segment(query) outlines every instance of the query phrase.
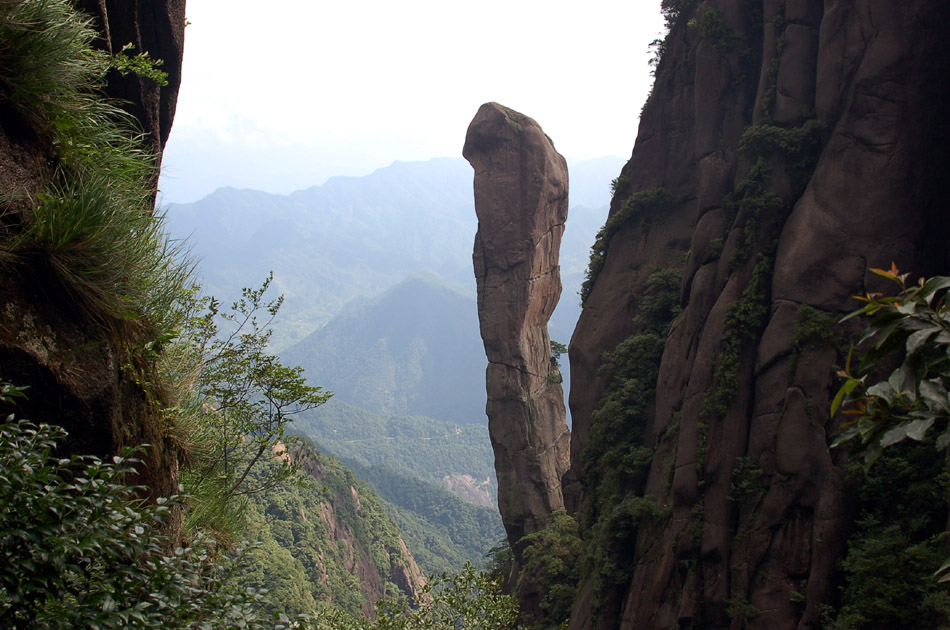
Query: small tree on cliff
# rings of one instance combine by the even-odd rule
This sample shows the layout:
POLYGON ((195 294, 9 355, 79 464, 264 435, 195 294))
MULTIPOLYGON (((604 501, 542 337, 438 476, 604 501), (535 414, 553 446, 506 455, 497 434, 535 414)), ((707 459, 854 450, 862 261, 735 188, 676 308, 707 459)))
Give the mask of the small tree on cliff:
POLYGON ((235 498, 264 491, 286 481, 299 470, 308 453, 300 437, 287 433, 288 425, 296 414, 323 404, 333 394, 307 384, 301 366, 287 367, 266 350, 273 330, 271 326, 283 301, 282 297, 265 303, 264 296, 273 278, 272 272, 259 289, 243 289, 242 296, 225 311, 214 297, 192 299, 189 309, 198 313, 188 318, 189 324, 179 346, 187 357, 185 361, 199 366, 194 382, 193 463, 185 470, 186 489, 200 498, 192 515, 192 525, 221 529, 215 519, 229 515, 239 522, 244 505, 235 498), (276 467, 262 468, 263 459, 276 456, 281 464, 276 467))

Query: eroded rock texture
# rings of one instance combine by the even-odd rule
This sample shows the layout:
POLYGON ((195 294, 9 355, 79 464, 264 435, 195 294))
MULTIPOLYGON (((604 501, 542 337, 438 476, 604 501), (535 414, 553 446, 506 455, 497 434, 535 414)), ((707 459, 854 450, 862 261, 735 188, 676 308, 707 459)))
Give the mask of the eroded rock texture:
MULTIPOLYGON (((145 465, 137 482, 149 486, 156 496, 177 493, 177 455, 143 390, 122 364, 125 360, 113 340, 101 327, 83 317, 39 254, 6 268, 0 279, 0 376, 14 384, 30 386, 27 400, 16 404, 17 417, 63 425, 69 433, 67 452, 109 456, 123 446, 152 445, 141 457, 145 465)), ((102 36, 102 48, 112 51, 132 42, 136 52, 148 51, 152 59, 163 59, 169 85, 161 88, 154 82, 132 75, 110 77, 107 95, 123 100, 147 132, 159 154, 171 127, 180 78, 184 28, 184 0, 91 1, 82 2, 102 36)), ((35 197, 48 182, 52 160, 48 143, 35 135, 5 103, 0 116, 0 189, 35 197)), ((29 206, 12 209, 29 212, 29 206)), ((6 95, 0 91, 0 103, 6 95)))
POLYGON ((624 539, 595 539, 618 577, 605 587, 589 572, 572 613, 571 628, 758 628, 774 630, 821 627, 821 606, 835 603, 840 574, 835 573, 855 517, 840 453, 828 451, 836 428, 826 414, 836 383, 833 366, 843 361, 833 322, 857 306, 851 295, 884 288, 867 269, 891 264, 924 276, 948 272, 948 83, 948 3, 943 0, 764 0, 712 0, 688 4, 671 30, 630 162, 624 167, 610 212, 613 229, 571 343, 572 468, 565 491, 570 507, 588 528, 613 518, 596 500, 604 488, 591 481, 600 455, 586 447, 604 440, 605 416, 596 411, 618 384, 599 369, 606 353, 642 330, 650 278, 663 269, 682 277, 679 314, 672 323, 643 412, 631 412, 637 438, 628 449, 646 448, 643 469, 625 476, 624 497, 629 508, 624 539))
POLYGON ((536 529, 545 516, 563 507, 560 479, 568 466, 569 433, 566 425, 560 372, 552 360, 547 324, 560 296, 559 249, 568 207, 568 176, 566 162, 534 120, 495 103, 483 104, 468 128, 463 154, 475 169, 474 186, 476 212, 479 220, 473 256, 477 285, 480 326, 489 365, 487 369, 487 412, 499 486, 499 506, 510 542, 516 542, 536 529))

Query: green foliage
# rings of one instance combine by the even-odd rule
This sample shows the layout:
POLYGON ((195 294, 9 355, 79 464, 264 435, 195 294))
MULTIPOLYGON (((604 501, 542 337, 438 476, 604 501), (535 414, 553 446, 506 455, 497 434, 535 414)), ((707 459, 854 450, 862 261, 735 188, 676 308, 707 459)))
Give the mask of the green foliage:
MULTIPOLYGON (((726 317, 725 330, 721 342, 721 349, 714 379, 715 385, 707 394, 701 414, 704 419, 724 416, 738 392, 743 351, 762 329, 769 311, 771 278, 774 261, 772 252, 768 251, 759 255, 759 260, 753 269, 750 280, 739 299, 729 307, 726 317)), ((700 444, 701 451, 700 455, 704 455, 704 444, 700 444)))
POLYGON ((503 583, 512 574, 514 567, 514 555, 506 535, 500 539, 496 545, 490 548, 486 556, 485 569, 491 577, 501 580, 503 583))
POLYGON ((610 192, 611 190, 612 201, 619 195, 623 195, 630 184, 629 178, 622 174, 612 180, 610 184, 610 192))
POLYGON ((769 61, 766 72, 765 87, 761 101, 761 115, 763 120, 770 121, 774 113, 773 109, 777 95, 777 78, 783 50, 787 42, 786 28, 787 23, 784 17, 785 11, 785 0, 780 0, 779 7, 773 22, 777 34, 776 55, 769 61))
POLYGON ((577 590, 579 575, 577 560, 583 550, 577 522, 564 511, 555 511, 549 516, 544 528, 521 539, 523 561, 521 575, 530 576, 531 583, 537 586, 541 594, 539 606, 543 617, 536 619, 523 615, 520 626, 528 630, 543 630, 559 626, 568 620, 577 590))
POLYGON ((163 59, 153 60, 147 51, 132 55, 134 47, 130 42, 124 46, 121 50, 112 57, 111 66, 122 75, 134 74, 151 80, 164 87, 168 85, 168 74, 160 69, 163 64, 163 59))
POLYGON ((704 40, 710 43, 720 56, 724 55, 732 48, 734 36, 722 20, 721 16, 717 10, 713 9, 707 9, 698 20, 694 19, 689 20, 688 25, 692 28, 698 28, 701 36, 704 40))
POLYGON ((742 235, 730 257, 730 271, 734 271, 747 261, 754 251, 762 218, 767 217, 784 209, 786 205, 779 196, 767 190, 766 185, 770 177, 770 170, 763 155, 759 157, 745 177, 736 187, 734 194, 738 201, 727 200, 724 205, 738 216, 741 211, 744 222, 742 226, 742 235))
POLYGON ((652 41, 648 48, 654 52, 648 63, 653 68, 652 73, 655 77, 658 68, 665 55, 669 42, 671 30, 681 22, 681 18, 691 11, 699 2, 699 0, 661 0, 661 11, 665 22, 666 32, 662 38, 658 38, 652 41))
POLYGON ((0 616, 3 627, 47 629, 94 628, 258 628, 287 626, 266 624, 261 612, 265 599, 260 592, 239 588, 233 579, 241 564, 241 550, 235 549, 236 557, 221 557, 201 539, 168 552, 172 542, 161 533, 177 504, 175 499, 149 504, 136 497, 146 489, 122 484, 124 477, 134 472, 134 453, 130 452, 106 462, 93 457, 56 458, 56 445, 66 437, 59 427, 12 420, 12 416, 0 425, 0 475, 5 490, 0 494, 0 560, 4 568, 0 575, 0 616))
POLYGON ((755 249, 762 221, 786 210, 789 206, 780 196, 766 189, 771 176, 769 161, 775 154, 782 157, 796 189, 803 187, 813 171, 821 149, 821 135, 823 127, 815 120, 807 120, 800 126, 785 128, 763 122, 746 128, 738 144, 739 151, 754 161, 746 176, 737 184, 733 193, 724 202, 724 207, 743 219, 742 232, 730 259, 730 267, 733 272, 747 261, 755 249))
MULTIPOLYGON (((368 588, 375 583, 391 598, 401 602, 407 596, 394 581, 394 576, 405 567, 408 558, 402 548, 400 530, 388 515, 381 499, 339 461, 310 448, 305 468, 308 474, 296 479, 297 483, 283 483, 265 492, 247 496, 247 533, 262 544, 252 557, 250 569, 242 573, 242 581, 249 586, 267 589, 275 608, 294 615, 301 613, 312 614, 319 610, 321 602, 327 602, 353 616, 360 616, 365 608, 368 588)), ((256 486, 279 474, 284 464, 275 458, 268 459, 248 476, 256 486)))
POLYGON ((859 343, 869 347, 852 373, 852 353, 840 375, 845 380, 831 404, 832 417, 840 410, 850 417, 832 447, 851 444, 852 455, 863 459, 865 478, 859 489, 863 513, 843 564, 848 580, 843 592, 841 609, 835 629, 906 628, 908 618, 927 627, 950 627, 950 594, 931 577, 945 572, 950 565, 946 557, 949 480, 944 450, 950 442, 950 404, 945 386, 950 375, 950 308, 946 303, 946 290, 950 285, 950 278, 937 276, 911 285, 892 263, 890 270, 872 269, 874 273, 896 284, 900 292, 891 298, 875 292, 858 298, 866 304, 843 319, 863 315, 872 317, 859 343), (881 372, 881 365, 902 354, 903 360, 885 379, 869 385, 881 372))
POLYGON ((325 406, 305 412, 293 423, 293 430, 311 439, 323 449, 360 468, 382 467, 397 471, 405 475, 440 485, 447 476, 468 475, 481 484, 493 499, 498 487, 494 479, 494 460, 487 428, 483 425, 459 425, 421 416, 385 416, 338 401, 333 400, 325 406))
POLYGON ((357 475, 378 493, 389 516, 398 524, 406 543, 420 567, 427 574, 458 571, 466 562, 481 562, 492 546, 504 533, 500 515, 496 509, 477 506, 463 500, 442 486, 416 479, 384 466, 363 467, 351 462, 345 462, 357 475))
POLYGON ((106 326, 127 332, 136 324, 150 326, 154 338, 173 327, 174 305, 178 290, 190 276, 190 265, 183 260, 181 248, 168 240, 163 228, 162 218, 151 215, 148 195, 144 190, 132 205, 129 199, 116 194, 113 176, 104 172, 92 172, 73 179, 61 178, 24 218, 21 232, 1 245, 11 263, 28 267, 35 265, 52 276, 52 282, 68 295, 81 313, 106 326))
POLYGON ((761 611, 745 598, 725 599, 726 607, 726 614, 730 620, 739 620, 742 624, 741 628, 747 628, 751 627, 749 621, 761 613, 761 611))
POLYGON ((633 194, 625 200, 618 211, 611 216, 597 234, 595 242, 591 247, 590 262, 580 293, 581 303, 585 304, 595 281, 604 265, 610 242, 615 233, 633 216, 649 212, 660 212, 669 211, 673 206, 675 201, 671 193, 665 188, 655 188, 633 194))
POLYGON ((843 358, 847 353, 847 337, 836 318, 807 304, 802 304, 798 311, 799 319, 793 331, 792 345, 793 351, 800 353, 810 346, 827 347, 835 349, 843 358))
POLYGON ((871 345, 852 373, 850 353, 846 367, 839 375, 846 380, 834 397, 831 407, 832 417, 841 409, 850 417, 832 447, 852 443, 852 455, 861 456, 869 467, 886 448, 908 438, 918 441, 923 440, 933 426, 937 430, 936 447, 941 450, 950 445, 950 398, 947 391, 950 381, 950 309, 946 299, 946 290, 950 285, 950 278, 937 276, 927 280, 922 277, 916 285, 907 283, 908 274, 901 274, 893 264, 891 270, 871 269, 874 273, 896 284, 900 292, 894 297, 885 297, 877 293, 859 297, 866 305, 845 318, 863 315, 872 317, 859 343, 871 345), (903 362, 884 380, 868 385, 877 367, 889 357, 904 354, 903 362))
POLYGON ((839 613, 830 627, 836 630, 889 630, 917 628, 950 628, 950 592, 932 576, 946 556, 947 534, 945 530, 949 510, 950 479, 944 454, 934 449, 932 438, 920 444, 906 442, 887 449, 867 474, 858 466, 852 466, 852 473, 861 480, 855 493, 861 512, 855 531, 848 542, 848 551, 841 565, 844 575, 839 613))
POLYGON ((6 190, 0 200, 0 211, 14 227, 0 236, 0 260, 4 266, 56 287, 74 303, 77 311, 114 332, 113 338, 136 353, 148 342, 170 334, 177 324, 174 303, 192 268, 183 251, 163 233, 162 219, 153 213, 153 179, 158 169, 155 155, 143 142, 134 119, 100 93, 113 59, 91 47, 97 35, 87 20, 65 0, 0 2, 0 100, 47 146, 52 166, 46 190, 34 197, 21 190, 6 190))
POLYGON ((763 470, 748 457, 741 457, 736 459, 736 465, 732 473, 732 479, 730 486, 729 499, 741 504, 748 504, 756 502, 765 494, 766 488, 762 480, 763 470))
POLYGON ((567 346, 563 344, 553 340, 551 340, 552 362, 557 365, 560 365, 559 361, 560 357, 568 351, 567 346))
POLYGON ((414 608, 387 600, 376 604, 376 619, 353 618, 331 608, 324 609, 309 628, 316 630, 456 630, 461 627, 467 630, 502 630, 513 629, 517 615, 517 605, 513 596, 501 594, 500 581, 477 571, 473 565, 468 564, 456 575, 442 574, 431 579, 424 588, 418 599, 418 606, 414 608))
POLYGON ((661 0, 661 12, 664 18, 667 29, 671 29, 680 21, 681 17, 690 11, 699 3, 698 0, 661 0))
POLYGON ((290 478, 300 467, 307 454, 296 435, 286 433, 293 416, 323 404, 332 395, 307 384, 300 367, 286 367, 266 350, 272 331, 271 327, 283 298, 264 303, 264 296, 272 279, 272 274, 258 290, 244 289, 242 297, 224 312, 215 298, 201 298, 191 308, 202 312, 191 317, 181 340, 200 368, 193 385, 197 417, 193 419, 192 434, 193 465, 186 468, 183 478, 192 491, 204 497, 203 506, 216 509, 192 511, 190 523, 193 527, 211 527, 222 511, 227 513, 235 498, 268 490, 290 478), (255 483, 249 483, 249 475, 276 451, 284 452, 280 466, 267 468, 269 475, 254 477, 255 483))
POLYGON ((601 371, 610 378, 593 416, 590 439, 585 452, 587 495, 592 498, 582 523, 586 541, 587 572, 596 576, 598 587, 597 600, 604 607, 616 594, 616 589, 625 583, 629 575, 629 562, 634 552, 637 532, 643 525, 651 525, 662 512, 651 498, 640 496, 653 456, 652 445, 643 444, 642 428, 647 420, 655 391, 660 362, 669 328, 680 309, 681 271, 662 267, 653 272, 645 284, 634 321, 635 332, 604 356, 601 371))
POLYGON ((817 119, 809 119, 800 125, 787 128, 763 122, 759 124, 747 127, 740 138, 738 146, 740 152, 752 156, 767 157, 774 154, 782 155, 786 160, 790 171, 797 185, 803 185, 813 171, 821 151, 823 126, 817 119))

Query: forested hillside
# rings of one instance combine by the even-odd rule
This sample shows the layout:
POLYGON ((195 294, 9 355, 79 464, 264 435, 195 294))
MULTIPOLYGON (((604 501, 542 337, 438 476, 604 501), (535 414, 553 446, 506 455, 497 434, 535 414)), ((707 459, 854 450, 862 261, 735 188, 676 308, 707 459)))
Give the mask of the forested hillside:
POLYGON ((378 297, 349 306, 327 324, 281 354, 283 361, 304 367, 310 380, 334 391, 337 399, 385 415, 421 415, 461 425, 484 424, 484 354, 478 334, 476 305, 473 298, 448 286, 432 273, 410 277, 378 297))
MULTIPOLYGON (((424 585, 424 576, 403 541, 399 526, 388 516, 383 501, 351 471, 333 457, 313 451, 304 466, 305 474, 302 479, 247 496, 247 535, 261 544, 251 551, 251 563, 242 574, 246 585, 268 589, 273 609, 291 616, 303 613, 315 613, 322 605, 329 603, 356 617, 371 613, 376 602, 385 597, 406 602, 424 585)), ((255 474, 254 481, 261 482, 263 475, 255 474)), ((457 571, 464 561, 448 569, 457 571)))
POLYGON ((387 513, 399 525, 410 550, 426 574, 455 571, 467 561, 479 566, 485 563, 487 552, 502 539, 501 521, 496 506, 497 486, 487 429, 478 425, 458 425, 420 416, 385 416, 334 400, 319 408, 304 413, 293 423, 293 429, 319 445, 320 449, 336 455, 382 497, 387 513))

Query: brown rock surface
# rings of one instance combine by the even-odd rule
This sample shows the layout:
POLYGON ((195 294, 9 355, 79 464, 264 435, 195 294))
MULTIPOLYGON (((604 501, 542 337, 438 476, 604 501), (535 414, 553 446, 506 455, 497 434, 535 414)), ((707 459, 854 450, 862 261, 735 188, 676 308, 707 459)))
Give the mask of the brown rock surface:
POLYGON ((665 212, 633 215, 615 232, 570 344, 572 431, 571 509, 582 519, 598 491, 584 486, 593 414, 607 386, 607 376, 597 373, 604 353, 635 332, 636 307, 623 296, 640 295, 653 269, 683 268, 682 309, 668 336, 641 444, 654 450, 643 492, 665 511, 658 523, 641 527, 617 568, 630 576, 616 592, 607 593, 609 616, 596 613, 593 576, 582 584, 569 627, 641 629, 690 627, 783 629, 821 627, 820 607, 836 600, 840 577, 836 570, 855 516, 839 453, 828 451, 835 427, 826 417, 836 382, 831 367, 843 359, 828 343, 796 348, 794 341, 804 303, 835 319, 857 306, 850 296, 875 286, 867 268, 896 265, 922 275, 950 272, 947 167, 950 48, 945 33, 950 7, 944 0, 796 0, 750 3, 737 0, 708 0, 683 13, 671 31, 651 98, 643 111, 638 139, 610 211, 613 217, 632 193, 663 187, 678 201, 665 212), (740 136, 755 125, 796 133, 816 123, 820 125, 814 146, 798 135, 790 151, 763 144, 740 147, 740 136), (734 388, 723 383, 724 337, 738 338, 734 388), (742 466, 760 473, 761 491, 736 498, 732 485, 742 481, 742 466), (726 33, 719 49, 700 25, 712 10, 726 33), (756 198, 747 183, 759 158, 768 168, 756 198), (762 319, 743 317, 739 303, 762 307, 762 319))
POLYGON ((568 208, 568 176, 566 162, 534 120, 495 103, 482 105, 468 128, 463 154, 475 169, 474 186, 476 212, 479 220, 473 256, 477 284, 480 327, 489 364, 486 372, 487 412, 498 480, 499 507, 510 541, 517 542, 521 537, 538 529, 540 521, 552 511, 563 508, 560 479, 568 467, 569 432, 566 425, 560 374, 552 359, 547 323, 560 297, 559 248, 568 208))
MULTIPOLYGON (((70 434, 65 452, 109 456, 122 447, 150 443, 151 447, 142 457, 145 467, 137 483, 147 484, 156 496, 177 493, 177 455, 141 388, 122 366, 123 359, 112 338, 99 326, 83 318, 43 265, 34 260, 5 268, 0 283, 3 305, 0 314, 0 376, 16 384, 29 386, 28 399, 15 408, 18 417, 61 424, 70 434)), ((148 51, 153 59, 163 59, 169 85, 165 87, 133 75, 110 77, 107 95, 123 100, 149 134, 158 153, 172 125, 179 83, 184 31, 184 0, 87 0, 78 4, 90 14, 103 37, 102 48, 117 52, 125 43, 134 43, 137 52, 148 51)), ((49 179, 50 147, 33 133, 27 131, 17 115, 5 106, 0 114, 0 190, 37 194, 49 179)))

